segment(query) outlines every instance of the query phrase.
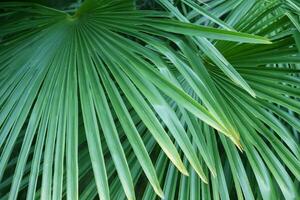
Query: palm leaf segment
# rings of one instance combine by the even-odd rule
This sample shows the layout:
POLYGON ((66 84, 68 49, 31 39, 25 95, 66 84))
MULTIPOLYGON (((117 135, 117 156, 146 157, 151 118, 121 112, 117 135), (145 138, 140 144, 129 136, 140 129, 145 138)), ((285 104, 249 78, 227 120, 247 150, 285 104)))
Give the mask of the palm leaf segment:
MULTIPOLYGON (((213 195, 228 199, 230 188, 234 188, 239 198, 253 199, 255 195, 244 167, 252 168, 257 182, 261 189, 257 194, 265 199, 273 199, 276 195, 275 191, 278 186, 285 198, 297 197, 297 193, 293 178, 299 179, 299 145, 277 116, 293 127, 296 134, 299 130, 297 118, 288 112, 299 113, 299 102, 289 96, 298 97, 299 80, 292 76, 298 70, 277 67, 281 60, 291 63, 299 62, 293 55, 297 49, 288 33, 276 38, 270 29, 277 21, 268 19, 269 15, 280 9, 277 3, 240 3, 231 11, 226 23, 211 15, 201 5, 189 0, 182 1, 184 10, 191 10, 186 16, 180 12, 180 8, 167 1, 158 1, 162 6, 176 17, 176 21, 166 12, 135 10, 133 1, 120 1, 92 0, 84 3, 74 15, 33 4, 21 3, 1 3, 0 8, 6 11, 0 16, 7 22, 0 26, 1 45, 0 144, 1 155, 0 164, 1 194, 10 199, 16 199, 20 191, 26 190, 26 198, 59 199, 66 195, 68 199, 91 198, 98 194, 101 199, 121 199, 125 196, 129 199, 135 199, 135 187, 143 170, 149 182, 143 195, 146 200, 156 197, 151 190, 161 197, 165 194, 166 199, 174 198, 177 180, 180 188, 179 198, 200 195, 197 187, 201 187, 202 194, 210 195, 209 188, 211 184, 213 195), (258 14, 245 18, 256 29, 249 29, 244 19, 235 14, 245 8, 256 10, 265 10, 264 26, 257 22, 258 14), (227 30, 198 25, 205 17, 227 30), (235 31, 234 29, 275 38, 272 45, 256 45, 271 43, 265 38, 235 31), (222 144, 227 159, 223 167, 222 154, 218 148, 218 143, 222 144), (231 142, 246 152, 242 157, 231 142), (157 156, 155 168, 149 154, 157 156), (281 57, 273 57, 272 49, 280 53, 281 57), (214 43, 207 39, 228 40, 214 43), (214 129, 224 134, 215 137, 214 129), (244 166, 242 160, 244 156, 249 162, 244 166), (199 178, 210 185, 200 185, 199 178), (184 174, 180 176, 174 167, 184 174), (287 111, 275 105, 286 107, 287 111), (231 182, 224 179, 231 176, 231 182), (266 145, 269 140, 272 146, 266 145), (266 67, 271 62, 272 67, 266 67), (168 164, 168 158, 173 164, 168 164)), ((216 12, 227 3, 215 4, 210 7, 216 12)), ((282 23, 290 26, 292 21, 283 17, 282 23)), ((284 15, 281 9, 277 17, 284 15)), ((278 32, 286 31, 279 27, 278 32)), ((287 4, 294 9, 294 4, 287 4)))

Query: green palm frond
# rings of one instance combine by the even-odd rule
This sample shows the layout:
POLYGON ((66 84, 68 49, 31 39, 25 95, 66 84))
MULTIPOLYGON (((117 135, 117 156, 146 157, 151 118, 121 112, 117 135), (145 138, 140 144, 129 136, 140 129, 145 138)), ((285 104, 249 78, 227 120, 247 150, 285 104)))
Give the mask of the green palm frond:
POLYGON ((0 2, 0 60, 0 199, 96 199, 154 199, 158 198, 171 199, 299 199, 300 163, 299 133, 300 129, 300 79, 299 3, 294 0, 282 1, 278 0, 268 1, 245 0, 233 1, 207 1, 203 2, 190 0, 174 1, 161 0, 145 3, 141 7, 150 5, 156 10, 138 10, 133 0, 86 0, 75 10, 61 11, 34 3, 0 2))

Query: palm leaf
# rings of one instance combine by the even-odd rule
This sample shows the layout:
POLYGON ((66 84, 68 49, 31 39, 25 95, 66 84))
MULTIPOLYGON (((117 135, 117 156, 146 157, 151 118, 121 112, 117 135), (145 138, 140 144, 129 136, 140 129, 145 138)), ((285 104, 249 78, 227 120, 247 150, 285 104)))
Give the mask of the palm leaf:
POLYGON ((152 4, 156 10, 138 10, 133 0, 86 0, 75 10, 61 11, 32 3, 0 3, 0 20, 4 22, 0 26, 0 194, 4 199, 26 198, 31 199, 93 199, 97 196, 101 199, 157 199, 156 195, 165 199, 297 199, 299 195, 300 166, 299 125, 300 106, 299 101, 299 3, 293 0, 284 1, 217 1, 211 0, 204 3, 190 0, 174 1, 158 1, 152 4))

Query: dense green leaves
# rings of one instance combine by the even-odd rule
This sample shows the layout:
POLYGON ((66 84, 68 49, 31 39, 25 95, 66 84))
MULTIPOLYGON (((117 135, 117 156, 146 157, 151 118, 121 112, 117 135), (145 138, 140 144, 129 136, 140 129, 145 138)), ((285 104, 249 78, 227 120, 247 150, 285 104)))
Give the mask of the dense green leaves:
POLYGON ((143 1, 142 9, 150 5, 149 10, 138 10, 132 0, 87 0, 80 4, 74 4, 62 11, 32 3, 0 3, 0 75, 0 199, 95 199, 154 199, 158 197, 166 199, 299 199, 300 163, 300 119, 300 78, 299 2, 292 0, 272 0, 207 1, 183 0, 177 1, 159 0, 151 2, 143 1))

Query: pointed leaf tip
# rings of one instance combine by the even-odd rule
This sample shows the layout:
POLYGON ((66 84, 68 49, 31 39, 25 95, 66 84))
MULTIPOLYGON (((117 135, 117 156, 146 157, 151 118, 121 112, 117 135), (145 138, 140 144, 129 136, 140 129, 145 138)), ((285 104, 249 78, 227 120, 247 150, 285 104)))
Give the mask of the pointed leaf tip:
POLYGON ((158 196, 162 199, 164 199, 164 194, 161 188, 155 188, 155 191, 158 196))
POLYGON ((179 171, 186 176, 189 176, 189 174, 185 166, 182 164, 182 166, 180 166, 179 171))

